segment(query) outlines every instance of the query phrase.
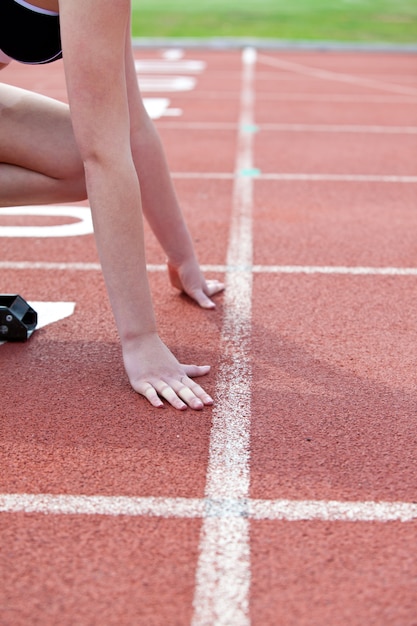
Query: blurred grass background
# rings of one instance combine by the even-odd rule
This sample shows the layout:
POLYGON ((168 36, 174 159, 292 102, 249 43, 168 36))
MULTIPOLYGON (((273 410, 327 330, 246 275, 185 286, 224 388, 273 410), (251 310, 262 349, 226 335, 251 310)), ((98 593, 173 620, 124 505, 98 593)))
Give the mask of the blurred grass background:
POLYGON ((132 37, 174 37, 183 38, 248 37, 305 41, 328 41, 374 43, 406 43, 417 44, 417 0, 291 0, 194 0, 132 0, 132 37))

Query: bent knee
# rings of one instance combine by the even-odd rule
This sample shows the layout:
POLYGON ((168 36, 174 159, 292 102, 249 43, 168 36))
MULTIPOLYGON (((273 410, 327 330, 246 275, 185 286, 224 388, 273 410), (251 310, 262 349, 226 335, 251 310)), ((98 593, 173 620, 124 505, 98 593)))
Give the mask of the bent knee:
POLYGON ((88 197, 84 175, 78 177, 61 180, 60 183, 61 189, 65 197, 67 202, 72 202, 85 201, 88 197))

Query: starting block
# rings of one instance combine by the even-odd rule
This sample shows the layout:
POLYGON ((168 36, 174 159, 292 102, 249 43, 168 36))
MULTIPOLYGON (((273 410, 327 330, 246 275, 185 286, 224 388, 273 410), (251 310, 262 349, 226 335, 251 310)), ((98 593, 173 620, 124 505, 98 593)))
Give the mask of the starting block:
POLYGON ((20 295, 4 295, 0 294, 0 341, 26 341, 31 335, 35 329, 37 324, 37 313, 20 295))

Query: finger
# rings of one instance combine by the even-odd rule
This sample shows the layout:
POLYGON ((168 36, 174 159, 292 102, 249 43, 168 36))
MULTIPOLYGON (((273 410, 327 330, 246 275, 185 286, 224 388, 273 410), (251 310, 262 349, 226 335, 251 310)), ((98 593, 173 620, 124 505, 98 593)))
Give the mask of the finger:
POLYGON ((211 396, 199 385, 193 381, 189 379, 189 387, 192 392, 195 396, 201 400, 204 405, 211 405, 213 404, 213 400, 211 396))
POLYGON ((191 297, 195 300, 200 307, 207 309, 211 309, 215 308, 215 304, 206 294, 203 290, 195 290, 195 291, 188 294, 191 297))
POLYGON ((206 291, 207 295, 211 296, 224 290, 225 288, 225 284, 219 281, 214 279, 209 279, 211 280, 206 280, 206 287, 207 285, 206 291))
POLYGON ((208 365, 201 366, 193 365, 188 365, 182 364, 182 366, 187 376, 192 378, 206 375, 210 370, 212 368, 208 365))
POLYGON ((186 376, 182 380, 181 382, 177 381, 173 381, 171 385, 176 392, 178 396, 182 398, 190 407, 197 410, 202 409, 204 405, 209 405, 213 404, 213 400, 207 392, 202 387, 186 376))
POLYGON ((170 405, 179 410, 184 410, 187 408, 187 404, 179 397, 174 389, 167 383, 163 381, 155 383, 155 388, 160 396, 164 398, 170 405))
POLYGON ((204 405, 203 400, 196 396, 196 395, 192 389, 185 385, 183 385, 176 390, 177 395, 191 408, 195 410, 199 410, 203 409, 204 405))
POLYGON ((148 399, 151 404, 152 405, 157 408, 163 408, 164 406, 162 401, 154 387, 150 383, 147 383, 134 387, 136 391, 148 399))

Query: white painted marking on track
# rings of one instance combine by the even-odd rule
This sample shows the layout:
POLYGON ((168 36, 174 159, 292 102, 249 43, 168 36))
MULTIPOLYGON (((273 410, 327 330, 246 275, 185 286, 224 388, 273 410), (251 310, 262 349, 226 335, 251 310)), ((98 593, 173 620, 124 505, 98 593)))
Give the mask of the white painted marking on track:
MULTIPOLYGON (((202 264, 201 269, 205 272, 211 272, 230 273, 243 271, 249 271, 260 274, 266 273, 273 274, 340 274, 356 276, 417 276, 417 267, 390 267, 354 266, 313 266, 291 265, 255 265, 242 267, 223 264, 202 264)), ((0 269, 7 270, 75 271, 101 271, 100 263, 67 262, 0 261, 0 269)), ((167 272, 166 264, 147 264, 147 272, 167 272)))
POLYGON ((73 315, 75 308, 75 302, 55 302, 31 301, 27 303, 38 313, 38 320, 36 329, 39 329, 73 315))
POLYGON ((69 262, 49 262, 27 261, 0 261, 0 269, 7 270, 22 270, 26 271, 31 270, 35 271, 37 270, 50 271, 94 271, 101 270, 101 265, 97 263, 69 262))
POLYGON ((275 57, 271 57, 265 54, 258 54, 259 62, 275 67, 308 76, 321 79, 348 83, 367 87, 384 91, 406 95, 417 96, 417 89, 397 84, 375 79, 363 77, 346 73, 322 69, 309 66, 275 57))
POLYGON ((417 520, 417 502, 385 501, 361 501, 262 499, 254 499, 215 501, 205 498, 133 497, 122 496, 3 493, 0 497, 0 513, 30 513, 64 515, 139 516, 169 518, 237 519, 303 521, 377 522, 384 523, 396 521, 405 523, 417 520))
MULTIPOLYGON (((417 176, 411 175, 394 175, 388 174, 384 175, 372 174, 359 174, 307 173, 262 173, 256 173, 257 180, 288 181, 306 181, 329 182, 362 182, 414 184, 417 183, 417 176)), ((202 179, 225 180, 233 179, 239 175, 238 173, 220 172, 173 172, 172 177, 176 179, 202 179)))
POLYGON ((93 234, 93 226, 90 209, 88 207, 62 206, 45 206, 37 205, 35 206, 30 206, 10 207, 0 208, 0 217, 4 215, 9 216, 30 216, 65 217, 76 218, 77 222, 67 224, 43 226, 0 226, 0 237, 9 237, 17 238, 24 237, 39 238, 62 237, 68 237, 93 234))
POLYGON ((323 501, 272 500, 268 501, 255 499, 248 502, 249 515, 251 519, 262 520, 262 519, 296 521, 311 521, 315 520, 326 521, 365 522, 389 522, 394 521, 409 522, 417 519, 417 504, 400 502, 380 502, 366 501, 362 502, 336 501, 331 500, 323 501))
MULTIPOLYGON (((250 337, 251 331, 252 272, 245 268, 237 272, 226 274, 226 286, 224 298, 224 315, 220 352, 223 356, 219 369, 216 388, 216 402, 214 406, 205 495, 211 501, 216 501, 221 511, 223 502, 230 500, 245 500, 249 494, 249 452, 251 393, 250 337)), ((249 521, 243 516, 237 518, 218 516, 204 518, 201 534, 199 559, 197 569, 192 626, 247 626, 250 622, 249 611, 250 566, 249 521)), ((227 265, 244 268, 252 265, 252 223, 253 179, 237 177, 234 184, 233 204, 227 258, 227 265)), ((243 67, 236 171, 253 168, 252 153, 253 133, 242 130, 253 125, 254 95, 253 87, 256 58, 255 49, 244 49, 242 57, 243 67)))
MULTIPOLYGON (((31 301, 27 303, 36 311, 38 317, 35 331, 46 326, 70 316, 74 313, 76 303, 72 302, 55 302, 31 301)), ((0 346, 5 344, 7 342, 0 342, 0 346)))
MULTIPOLYGON (((257 94, 257 99, 259 102, 266 101, 282 101, 287 102, 291 101, 312 103, 310 102, 320 102, 336 104, 341 103, 349 103, 358 104, 367 103, 390 104, 402 104, 415 105, 417 99, 417 95, 396 95, 386 94, 382 95, 376 94, 359 94, 355 93, 345 94, 337 94, 320 91, 320 93, 296 92, 286 92, 281 90, 278 92, 271 92, 263 91, 257 94)), ((186 98, 191 98, 207 100, 235 100, 236 96, 235 92, 230 90, 222 89, 221 91, 209 90, 200 90, 195 93, 188 93, 186 98)))
POLYGON ((354 125, 332 124, 282 124, 266 123, 259 125, 259 130, 277 131, 282 132, 294 132, 333 133, 341 133, 384 134, 417 134, 417 126, 399 126, 377 125, 354 125))
POLYGON ((390 104, 415 104, 417 98, 417 94, 413 96, 406 95, 402 96, 392 95, 360 94, 343 94, 325 93, 321 92, 320 94, 297 92, 284 92, 280 91, 279 93, 273 92, 264 92, 257 97, 261 100, 274 100, 287 102, 290 101, 305 101, 309 103, 313 102, 338 103, 353 103, 358 104, 367 103, 390 104))
POLYGON ((43 494, 0 494, 0 512, 18 512, 71 515, 72 514, 121 516, 119 515, 140 516, 177 517, 185 518, 203 517, 205 508, 204 499, 180 498, 136 497, 116 496, 57 495, 43 494))
MULTIPOLYGON (((258 123, 254 131, 259 132, 266 131, 289 132, 338 133, 389 134, 417 134, 417 126, 399 126, 377 125, 354 125, 332 124, 301 124, 279 123, 258 123)), ((175 122, 163 122, 158 125, 159 128, 177 129, 181 130, 188 129, 206 130, 210 131, 215 130, 236 130, 237 123, 217 122, 195 122, 177 121, 175 122)))
POLYGON ((196 79, 192 76, 147 76, 145 75, 138 78, 141 91, 145 93, 148 92, 166 92, 170 93, 175 92, 185 92, 193 90, 196 85, 196 79))
POLYGON ((183 112, 179 109, 175 109, 169 108, 170 100, 167 98, 144 98, 143 101, 147 112, 151 119, 156 120, 160 118, 166 116, 179 115, 183 112))
POLYGON ((291 265, 287 266, 273 265, 254 265, 251 270, 255 273, 295 274, 324 274, 335 275, 370 276, 417 276, 417 268, 386 267, 346 266, 301 266, 291 265))
POLYGON ((152 59, 147 59, 135 60, 135 69, 138 74, 174 74, 178 73, 193 74, 198 74, 205 70, 206 66, 206 62, 201 60, 197 60, 177 58, 169 58, 164 60, 152 59))
POLYGON ((170 60, 176 60, 180 59, 184 57, 184 50, 180 48, 171 48, 167 50, 166 50, 161 53, 162 58, 170 60))

